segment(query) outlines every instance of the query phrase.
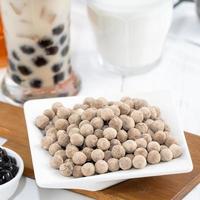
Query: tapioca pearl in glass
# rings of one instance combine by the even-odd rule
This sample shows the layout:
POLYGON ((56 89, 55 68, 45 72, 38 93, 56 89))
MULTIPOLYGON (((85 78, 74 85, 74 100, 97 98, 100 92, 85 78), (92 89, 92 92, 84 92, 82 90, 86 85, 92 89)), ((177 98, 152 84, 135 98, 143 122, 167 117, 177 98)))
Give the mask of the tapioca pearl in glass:
POLYGON ((42 80, 38 79, 34 79, 30 81, 30 85, 32 88, 36 88, 37 89, 41 88, 43 83, 42 80))
POLYGON ((52 31, 53 35, 60 35, 64 30, 65 26, 62 24, 59 25, 54 28, 53 29, 52 31))
POLYGON ((12 77, 11 78, 15 83, 20 84, 22 83, 22 80, 18 75, 14 74, 10 76, 12 77))
POLYGON ((24 45, 20 47, 21 51, 25 54, 30 55, 34 53, 35 51, 35 50, 32 46, 26 45, 24 45))
POLYGON ((8 60, 11 71, 16 71, 16 66, 14 62, 10 59, 8 60))
POLYGON ((16 61, 20 61, 20 59, 17 53, 15 52, 17 51, 12 51, 12 56, 16 61))
POLYGON ((64 72, 59 72, 61 73, 56 74, 53 76, 53 80, 55 85, 64 80, 65 76, 64 72))
POLYGON ((34 63, 36 67, 40 67, 45 66, 48 62, 48 60, 42 56, 38 56, 34 58, 33 59, 33 63, 34 63))
POLYGON ((54 64, 52 67, 52 71, 56 73, 60 71, 63 65, 63 63, 56 63, 58 64, 54 64))
POLYGON ((67 45, 62 49, 61 54, 63 57, 67 55, 69 51, 69 45, 67 45))
POLYGON ((38 41, 38 45, 42 48, 46 48, 52 45, 54 44, 52 43, 54 43, 52 39, 48 37, 46 37, 42 38, 42 39, 38 41))
POLYGON ((33 73, 32 72, 30 69, 28 69, 30 68, 24 65, 19 65, 18 68, 18 70, 22 75, 27 76, 33 73))
POLYGON ((60 40, 60 44, 63 45, 65 42, 67 38, 67 37, 66 33, 65 35, 61 36, 60 40))
POLYGON ((59 48, 56 46, 53 46, 49 47, 45 49, 46 55, 56 55, 58 52, 59 48))

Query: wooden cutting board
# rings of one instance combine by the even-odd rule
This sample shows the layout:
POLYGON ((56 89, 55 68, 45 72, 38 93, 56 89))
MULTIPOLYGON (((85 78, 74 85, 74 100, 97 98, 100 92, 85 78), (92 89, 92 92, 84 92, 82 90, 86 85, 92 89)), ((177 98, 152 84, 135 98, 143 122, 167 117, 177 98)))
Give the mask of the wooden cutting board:
MULTIPOLYGON (((200 137, 187 133, 186 134, 186 138, 188 143, 194 166, 194 168, 192 172, 186 174, 172 175, 158 177, 154 177, 135 179, 130 180, 119 184, 104 190, 96 192, 92 192, 80 190, 72 190, 75 192, 80 193, 85 195, 96 199, 111 200, 140 200, 145 199, 152 200, 159 199, 166 200, 171 199, 176 200, 181 199, 197 185, 200 181, 200 158, 199 154, 200 150, 200 137)), ((8 140, 5 146, 12 149, 17 152, 21 155, 23 159, 25 164, 25 168, 24 175, 28 177, 34 178, 34 175, 29 146, 26 129, 24 118, 23 109, 18 107, 12 106, 4 103, 0 103, 0 135, 8 140)))

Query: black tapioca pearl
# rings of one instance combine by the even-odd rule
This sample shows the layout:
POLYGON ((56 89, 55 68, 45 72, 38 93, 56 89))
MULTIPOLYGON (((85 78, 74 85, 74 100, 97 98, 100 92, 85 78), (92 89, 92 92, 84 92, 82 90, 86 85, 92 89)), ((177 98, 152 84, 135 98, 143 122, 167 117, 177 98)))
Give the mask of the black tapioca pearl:
POLYGON ((29 68, 23 65, 20 65, 19 64, 18 69, 22 75, 23 75, 27 76, 31 74, 33 72, 29 69, 27 69, 29 68))
POLYGON ((59 35, 63 32, 64 28, 64 25, 62 24, 60 25, 56 26, 58 27, 53 28, 52 32, 53 32, 54 35, 59 35))
POLYGON ((11 77, 14 82, 18 84, 21 84, 22 80, 21 79, 18 75, 15 74, 14 73, 11 77))
POLYGON ((16 67, 14 63, 13 64, 12 60, 9 59, 9 64, 10 68, 12 71, 16 71, 16 67))
POLYGON ((63 35, 62 37, 61 35, 60 42, 61 45, 64 44, 65 40, 66 42, 67 36, 68 35, 63 35))
POLYGON ((55 75, 54 74, 53 81, 54 79, 54 84, 56 84, 63 80, 64 80, 64 72, 60 72, 62 73, 59 73, 55 75))
POLYGON ((19 61, 20 59, 16 52, 14 51, 12 51, 12 55, 15 60, 19 61))
POLYGON ((65 46, 61 52, 61 54, 63 57, 66 56, 69 50, 69 45, 65 46))
POLYGON ((42 86, 42 81, 39 79, 34 79, 30 81, 30 86, 33 88, 41 88, 42 86))
POLYGON ((52 46, 47 48, 46 47, 45 51, 47 55, 53 55, 57 54, 58 50, 58 47, 56 46, 52 46))
POLYGON ((47 64, 48 62, 45 58, 41 56, 37 56, 37 57, 33 59, 34 64, 38 67, 41 67, 47 64))
POLYGON ((45 38, 41 39, 38 43, 38 45, 42 48, 46 48, 52 45, 53 45, 53 40, 49 38, 45 38))
POLYGON ((21 51, 25 54, 28 54, 29 55, 34 53, 35 51, 36 50, 32 47, 27 45, 24 45, 20 47, 21 51))
POLYGON ((72 72, 72 66, 70 65, 68 69, 68 73, 71 74, 72 72))
POLYGON ((56 63, 58 64, 54 64, 52 67, 52 71, 56 73, 57 72, 59 72, 63 65, 63 63, 56 63))

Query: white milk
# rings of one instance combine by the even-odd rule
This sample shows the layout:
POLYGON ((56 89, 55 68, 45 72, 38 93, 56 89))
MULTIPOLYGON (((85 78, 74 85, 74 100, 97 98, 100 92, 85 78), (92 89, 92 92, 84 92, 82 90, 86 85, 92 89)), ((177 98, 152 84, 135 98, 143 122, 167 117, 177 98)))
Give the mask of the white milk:
POLYGON ((88 0, 88 12, 95 32, 99 53, 104 66, 110 69, 124 74, 139 73, 147 70, 154 66, 161 56, 164 43, 170 26, 172 15, 172 0, 88 0))

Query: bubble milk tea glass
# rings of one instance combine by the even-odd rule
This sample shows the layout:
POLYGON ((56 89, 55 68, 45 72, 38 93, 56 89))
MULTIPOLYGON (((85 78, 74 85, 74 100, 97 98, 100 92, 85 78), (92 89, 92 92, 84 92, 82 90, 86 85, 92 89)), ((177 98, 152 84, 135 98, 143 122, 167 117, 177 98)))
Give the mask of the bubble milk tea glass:
POLYGON ((159 60, 160 60, 164 44, 171 22, 173 6, 173 0, 88 0, 88 13, 95 33, 99 55, 100 64, 110 70, 124 75, 128 75, 140 73, 147 71, 155 67, 159 60))
POLYGON ((9 62, 9 67, 2 83, 2 90, 4 94, 17 102, 22 103, 28 99, 48 97, 74 95, 78 92, 80 83, 71 66, 70 59, 70 0, 7 0, 1 0, 1 11, 3 23, 9 62))

